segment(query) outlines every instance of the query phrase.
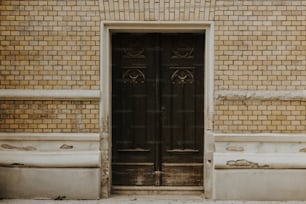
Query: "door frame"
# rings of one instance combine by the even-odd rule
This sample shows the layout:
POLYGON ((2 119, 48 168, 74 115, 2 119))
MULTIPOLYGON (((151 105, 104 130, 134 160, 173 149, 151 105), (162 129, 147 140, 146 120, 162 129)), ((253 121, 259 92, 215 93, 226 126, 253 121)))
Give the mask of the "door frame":
POLYGON ((203 185, 205 197, 212 198, 213 180, 213 171, 214 167, 213 162, 213 147, 214 141, 212 132, 213 130, 214 94, 214 23, 210 21, 187 22, 167 21, 101 21, 100 30, 100 89, 101 94, 100 105, 100 133, 101 166, 101 195, 105 197, 105 191, 110 196, 112 179, 111 177, 112 135, 111 131, 112 127, 112 121, 111 117, 112 113, 112 84, 112 69, 111 56, 112 51, 111 32, 130 32, 132 33, 139 32, 145 33, 150 32, 160 33, 163 32, 196 32, 205 31, 204 50, 204 118, 204 156, 203 154, 204 172, 203 185))

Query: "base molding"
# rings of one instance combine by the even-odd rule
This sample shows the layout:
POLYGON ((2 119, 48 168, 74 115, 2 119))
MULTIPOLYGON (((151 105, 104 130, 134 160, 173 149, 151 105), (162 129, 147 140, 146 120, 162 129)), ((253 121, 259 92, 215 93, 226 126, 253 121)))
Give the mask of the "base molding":
POLYGON ((115 195, 204 195, 204 188, 200 186, 112 186, 112 194, 115 195))
POLYGON ((282 169, 281 170, 275 169, 271 170, 257 169, 259 170, 254 169, 242 170, 235 169, 233 170, 215 170, 214 179, 214 199, 221 200, 243 200, 266 201, 273 201, 296 200, 306 200, 306 171, 301 169, 288 169, 286 170, 282 169))
POLYGON ((100 190, 99 186, 100 180, 100 168, 23 168, 17 167, 13 168, 5 167, 0 167, 0 198, 6 198, 39 199, 54 199, 58 198, 73 199, 99 199, 100 190))

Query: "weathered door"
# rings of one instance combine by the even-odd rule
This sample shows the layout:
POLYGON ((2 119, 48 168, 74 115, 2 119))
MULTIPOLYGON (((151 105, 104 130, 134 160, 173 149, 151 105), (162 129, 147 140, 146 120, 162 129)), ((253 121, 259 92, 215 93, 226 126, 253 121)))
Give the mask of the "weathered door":
POLYGON ((113 146, 112 165, 112 179, 113 185, 165 186, 201 186, 203 182, 203 158, 204 116, 203 104, 204 96, 204 85, 203 81, 204 75, 203 63, 204 49, 204 33, 155 34, 157 33, 137 34, 119 33, 112 35, 112 71, 113 78, 112 87, 112 125, 112 142, 113 146))

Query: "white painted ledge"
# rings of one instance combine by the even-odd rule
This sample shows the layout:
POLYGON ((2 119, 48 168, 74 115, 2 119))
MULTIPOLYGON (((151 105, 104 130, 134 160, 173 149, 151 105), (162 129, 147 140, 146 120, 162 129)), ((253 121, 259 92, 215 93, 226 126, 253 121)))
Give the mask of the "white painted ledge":
POLYGON ((161 30, 166 31, 172 32, 177 31, 186 30, 190 31, 203 30, 203 28, 207 28, 215 23, 212 21, 101 21, 102 25, 105 27, 111 27, 112 30, 122 30, 120 31, 127 29, 135 31, 144 32, 144 30, 152 32, 161 32, 161 30))
POLYGON ((216 169, 306 169, 306 153, 214 153, 214 163, 216 169))
POLYGON ((30 90, 24 89, 26 90, 18 89, 0 89, 0 100, 99 100, 100 98, 100 91, 98 90, 30 90))
POLYGON ((305 101, 306 99, 306 90, 284 90, 266 91, 262 90, 258 91, 249 91, 241 90, 237 91, 225 90, 218 90, 220 91, 215 91, 215 98, 218 100, 300 100, 305 101))
POLYGON ((214 133, 214 136, 215 142, 275 142, 279 143, 296 142, 306 142, 306 134, 291 134, 271 133, 214 133))
POLYGON ((86 141, 99 142, 100 140, 100 134, 96 133, 10 133, 0 132, 0 141, 86 141))
POLYGON ((100 151, 89 151, 67 152, 38 152, 30 151, 32 152, 26 151, 1 151, 0 166, 9 166, 32 167, 38 167, 51 168, 55 167, 59 168, 70 167, 68 168, 76 167, 74 168, 100 167, 100 151))

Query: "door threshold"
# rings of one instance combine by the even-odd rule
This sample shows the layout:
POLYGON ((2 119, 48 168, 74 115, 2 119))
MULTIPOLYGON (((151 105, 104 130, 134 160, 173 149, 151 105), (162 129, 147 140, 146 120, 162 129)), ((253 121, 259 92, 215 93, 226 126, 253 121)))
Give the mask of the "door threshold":
POLYGON ((201 186, 112 186, 112 194, 117 195, 203 195, 204 193, 204 188, 201 186))

